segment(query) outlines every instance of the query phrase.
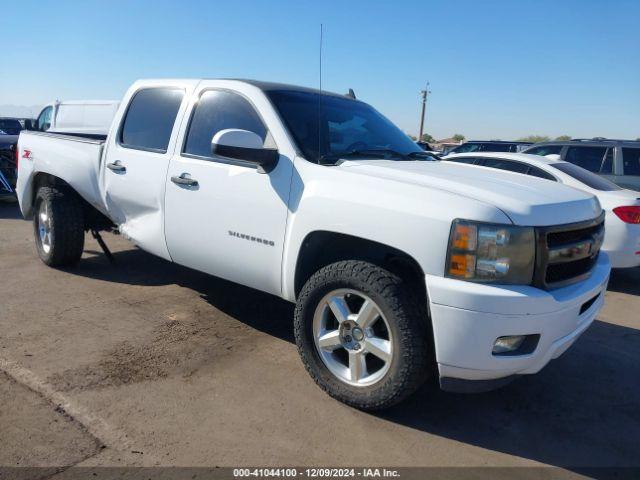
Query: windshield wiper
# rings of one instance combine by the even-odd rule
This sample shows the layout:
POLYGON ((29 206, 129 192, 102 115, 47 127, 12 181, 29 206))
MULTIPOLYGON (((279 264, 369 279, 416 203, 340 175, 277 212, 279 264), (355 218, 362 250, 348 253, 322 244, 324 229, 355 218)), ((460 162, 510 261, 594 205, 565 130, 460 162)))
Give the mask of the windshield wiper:
POLYGON ((442 158, 437 155, 432 153, 430 153, 423 151, 414 151, 416 152, 411 152, 407 154, 408 157, 412 159, 423 159, 421 158, 428 159, 439 160, 442 158))
POLYGON ((350 151, 329 153, 321 156, 320 159, 320 163, 334 163, 341 159, 347 159, 361 157, 370 157, 384 159, 388 159, 390 155, 401 158, 403 160, 409 160, 408 156, 391 149, 382 148, 378 149, 355 149, 350 151))

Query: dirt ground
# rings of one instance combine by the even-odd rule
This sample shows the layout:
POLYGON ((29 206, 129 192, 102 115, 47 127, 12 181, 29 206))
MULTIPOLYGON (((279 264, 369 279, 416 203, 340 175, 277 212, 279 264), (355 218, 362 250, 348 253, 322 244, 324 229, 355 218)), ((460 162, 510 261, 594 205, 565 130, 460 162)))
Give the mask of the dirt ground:
POLYGON ((298 357, 292 337, 292 305, 265 294, 174 265, 140 251, 116 235, 104 235, 118 263, 110 265, 93 239, 88 235, 84 258, 76 269, 68 271, 49 269, 36 256, 30 223, 22 220, 15 205, 0 205, 0 465, 56 466, 60 469, 73 465, 336 466, 555 466, 580 475, 587 467, 640 466, 640 270, 613 272, 605 308, 595 323, 565 355, 549 364, 540 374, 522 379, 498 391, 477 395, 453 395, 428 385, 404 403, 383 414, 372 415, 344 406, 325 395, 308 377, 298 357))

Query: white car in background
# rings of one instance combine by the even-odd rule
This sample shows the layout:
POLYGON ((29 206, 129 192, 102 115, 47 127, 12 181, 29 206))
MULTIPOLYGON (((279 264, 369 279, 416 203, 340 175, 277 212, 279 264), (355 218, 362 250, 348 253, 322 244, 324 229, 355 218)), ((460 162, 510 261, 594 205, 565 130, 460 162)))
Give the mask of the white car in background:
POLYGON ((81 100, 79 101, 56 101, 43 107, 36 120, 36 130, 46 132, 103 135, 107 134, 119 105, 119 101, 109 100, 81 100))
POLYGON ((474 165, 480 169, 489 168, 504 170, 551 180, 591 193, 597 197, 606 213, 605 226, 605 238, 602 250, 608 254, 613 268, 626 268, 640 266, 640 194, 634 191, 623 189, 610 181, 569 162, 561 161, 557 155, 542 156, 518 153, 467 153, 449 155, 443 160, 474 165))

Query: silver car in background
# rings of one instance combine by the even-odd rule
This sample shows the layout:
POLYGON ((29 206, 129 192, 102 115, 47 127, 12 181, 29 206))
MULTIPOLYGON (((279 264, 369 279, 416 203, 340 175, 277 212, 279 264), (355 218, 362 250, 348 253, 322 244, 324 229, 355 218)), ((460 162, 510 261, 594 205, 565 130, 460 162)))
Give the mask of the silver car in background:
POLYGON ((544 156, 551 155, 558 155, 560 160, 572 163, 608 179, 623 188, 640 191, 640 141, 626 140, 618 140, 602 138, 594 138, 592 139, 577 139, 565 141, 555 141, 538 143, 523 151, 522 153, 544 156))

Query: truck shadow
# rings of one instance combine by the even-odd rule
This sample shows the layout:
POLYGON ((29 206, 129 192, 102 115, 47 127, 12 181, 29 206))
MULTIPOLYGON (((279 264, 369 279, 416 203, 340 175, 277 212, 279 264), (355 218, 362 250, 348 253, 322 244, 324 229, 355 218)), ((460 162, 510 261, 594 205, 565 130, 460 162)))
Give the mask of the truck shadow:
POLYGON ((635 295, 640 295, 640 267, 634 268, 612 270, 612 272, 608 286, 608 290, 610 291, 635 295))
POLYGON ((0 219, 22 219, 22 215, 19 209, 18 204, 14 199, 10 198, 0 198, 0 219))
MULTIPOLYGON (((640 330, 597 321, 568 352, 537 375, 523 378, 498 391, 474 395, 459 395, 442 392, 433 384, 426 385, 405 402, 377 416, 382 419, 414 429, 483 448, 569 469, 596 477, 607 477, 611 471, 589 469, 595 467, 639 466, 640 436, 640 330)), ((170 263, 136 249, 114 252, 117 263, 110 266, 101 252, 91 252, 71 273, 110 282, 147 286, 177 284, 196 291, 211 305, 246 325, 286 341, 293 342, 292 320, 293 306, 287 302, 266 294, 170 263)))

